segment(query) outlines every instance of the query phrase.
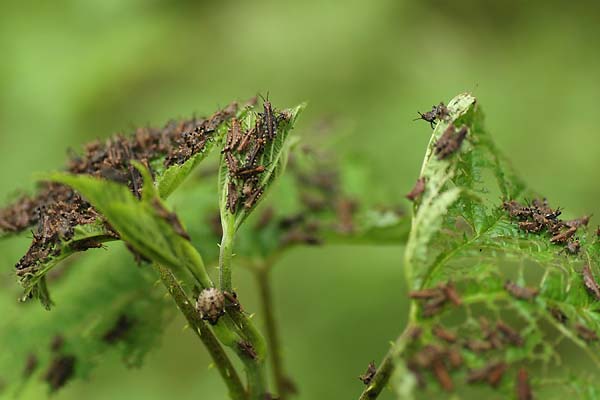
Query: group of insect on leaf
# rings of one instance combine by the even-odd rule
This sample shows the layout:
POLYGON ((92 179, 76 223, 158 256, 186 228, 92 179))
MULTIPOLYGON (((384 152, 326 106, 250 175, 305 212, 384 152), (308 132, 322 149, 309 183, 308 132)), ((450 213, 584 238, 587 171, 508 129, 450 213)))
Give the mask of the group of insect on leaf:
POLYGON ((275 112, 269 100, 263 100, 263 113, 260 113, 253 126, 245 131, 236 117, 232 118, 230 128, 227 133, 225 145, 222 150, 229 175, 227 194, 227 207, 231 214, 235 214, 240 204, 246 209, 251 209, 263 193, 264 188, 260 186, 260 176, 267 169, 265 165, 258 164, 261 155, 264 151, 267 144, 276 138, 278 126, 283 121, 289 118, 285 113, 275 112))
MULTIPOLYGON (((454 387, 449 371, 460 368, 464 361, 458 346, 462 346, 474 353, 480 353, 508 346, 523 347, 525 340, 518 331, 502 320, 492 324, 484 317, 480 317, 481 338, 460 339, 457 332, 447 329, 438 323, 430 327, 430 334, 438 339, 438 343, 425 345, 407 357, 407 367, 414 375, 420 387, 426 386, 425 371, 429 371, 443 389, 451 392, 454 387)), ((514 221, 520 230, 532 234, 548 235, 548 241, 552 244, 563 247, 560 253, 575 256, 581 251, 581 243, 577 236, 578 229, 586 227, 590 220, 590 216, 564 221, 558 217, 563 213, 559 208, 551 208, 546 199, 535 199, 523 205, 515 200, 503 201, 502 206, 510 219, 514 221)), ((421 317, 429 318, 439 313, 448 301, 456 306, 461 306, 461 298, 452 282, 446 282, 435 287, 411 291, 408 296, 421 304, 421 317)), ((468 128, 464 125, 457 129, 451 122, 434 144, 433 151, 439 160, 443 160, 457 152, 468 133, 468 128)), ((467 383, 484 382, 495 388, 499 385, 508 366, 506 362, 493 360, 481 368, 469 370, 466 377, 467 383)), ((507 279, 503 289, 517 300, 531 301, 540 293, 537 288, 522 286, 507 279)), ((527 371, 522 366, 518 371, 515 386, 515 392, 517 400, 528 400, 534 398, 527 371)), ((450 122, 449 112, 445 104, 441 103, 432 107, 431 111, 423 113, 419 112, 419 119, 426 120, 433 129, 438 121, 450 122)), ((581 272, 581 278, 587 290, 596 300, 600 300, 600 287, 596 281, 589 264, 586 262, 581 272)), ((427 188, 427 180, 421 176, 406 197, 410 200, 417 203, 427 188)), ((597 334, 591 329, 578 322, 573 325, 577 334, 582 339, 589 342, 598 340, 597 334)), ((359 377, 365 384, 369 384, 377 372, 374 364, 370 364, 367 372, 359 377)), ((549 308, 551 315, 558 321, 564 324, 568 318, 557 308, 549 308)), ((408 337, 413 343, 421 336, 423 328, 416 326, 411 328, 408 337)), ((596 233, 600 238, 600 227, 596 233)))

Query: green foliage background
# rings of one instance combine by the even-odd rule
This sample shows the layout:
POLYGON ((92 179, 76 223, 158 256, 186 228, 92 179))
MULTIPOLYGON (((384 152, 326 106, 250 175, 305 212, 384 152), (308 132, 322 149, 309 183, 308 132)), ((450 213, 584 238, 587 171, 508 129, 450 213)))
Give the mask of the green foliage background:
MULTIPOLYGON (((596 183, 600 142, 595 135, 600 63, 597 17, 600 7, 596 3, 437 1, 304 1, 210 2, 114 1, 4 2, 0 16, 0 46, 3 56, 0 72, 0 196, 9 200, 16 188, 32 186, 31 173, 62 167, 66 148, 139 125, 160 124, 172 117, 209 113, 232 100, 269 92, 274 104, 288 107, 308 99, 309 105, 295 130, 310 142, 313 133, 330 134, 340 157, 360 166, 372 185, 367 201, 373 204, 398 202, 416 180, 430 132, 425 123, 412 122, 415 112, 470 89, 484 105, 487 129, 527 183, 569 211, 568 217, 600 212, 596 199, 600 188, 596 183)), ((292 250, 276 266, 274 286, 288 369, 300 383, 301 399, 357 397, 362 386, 356 377, 372 359, 378 361, 405 324, 407 309, 400 247, 332 247, 292 250)), ((126 371, 117 354, 100 360, 100 367, 92 372, 92 382, 74 381, 55 399, 106 399, 218 398, 225 390, 216 372, 209 369, 206 354, 190 332, 182 332, 183 319, 172 321, 159 349, 150 354, 140 370, 126 371)), ((0 261, 5 268, 0 276, 0 315, 5 315, 21 289, 15 284, 12 266, 28 246, 27 238, 0 242, 0 261)), ((246 309, 255 310, 253 277, 240 268, 235 275, 246 309)), ((111 256, 92 251, 80 257, 78 268, 97 268, 99 281, 106 278, 97 263, 111 263, 111 256)), ((55 292, 56 312, 68 306, 69 292, 55 292)), ((186 213, 185 226, 203 224, 202 216, 186 213)), ((46 393, 29 391, 24 398, 38 399, 46 393)), ((17 359, 14 368, 22 369, 22 359, 17 359)))

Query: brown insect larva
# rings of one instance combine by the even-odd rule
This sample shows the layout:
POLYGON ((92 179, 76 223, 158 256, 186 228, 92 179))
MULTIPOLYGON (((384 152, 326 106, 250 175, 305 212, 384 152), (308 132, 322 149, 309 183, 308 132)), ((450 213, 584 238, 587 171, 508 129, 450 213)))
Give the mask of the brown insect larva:
POLYGON ((364 385, 369 385, 375 375, 377 371, 375 363, 373 362, 374 361, 370 362, 368 366, 367 371, 359 376, 358 379, 362 381, 364 385))
POLYGON ((406 198, 413 202, 419 198, 425 190, 426 186, 426 181, 424 177, 420 177, 416 182, 413 188, 406 196, 406 198))
POLYGON ((506 290, 514 297, 518 299, 526 300, 530 300, 534 298, 539 294, 539 290, 535 288, 523 287, 518 285, 511 281, 507 281, 504 286, 505 290, 506 290))

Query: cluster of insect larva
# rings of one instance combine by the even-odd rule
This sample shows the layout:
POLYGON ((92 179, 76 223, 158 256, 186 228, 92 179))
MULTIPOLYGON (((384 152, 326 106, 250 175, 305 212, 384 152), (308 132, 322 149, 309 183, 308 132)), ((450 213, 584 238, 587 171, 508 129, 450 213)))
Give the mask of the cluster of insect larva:
MULTIPOLYGON (((21 277, 35 273, 38 264, 46 261, 52 257, 59 255, 61 249, 56 245, 61 241, 67 241, 73 238, 75 226, 88 224, 97 220, 99 215, 80 195, 67 186, 53 183, 43 183, 40 195, 46 197, 38 197, 35 202, 37 204, 33 210, 28 210, 33 213, 28 223, 37 222, 37 228, 32 231, 32 242, 26 254, 16 263, 17 275, 21 277)), ((100 246, 92 241, 80 244, 81 251, 100 246)))
POLYGON ((564 252, 575 255, 579 252, 581 245, 579 240, 576 235, 579 228, 588 225, 591 216, 586 216, 576 219, 565 221, 558 219, 562 212, 559 208, 554 209, 549 206, 547 200, 534 199, 530 204, 521 204, 514 200, 503 203, 503 207, 509 214, 511 218, 517 221, 520 229, 526 232, 533 233, 537 233, 548 232, 551 236, 550 241, 551 243, 564 246, 564 252))
POLYGON ((133 193, 139 196, 142 183, 141 177, 137 170, 130 164, 132 160, 138 161, 147 167, 154 176, 151 161, 164 157, 164 166, 168 167, 177 164, 182 164, 195 155, 203 150, 207 143, 212 140, 219 125, 227 121, 237 113, 238 104, 234 102, 207 118, 194 118, 178 121, 170 121, 161 129, 149 128, 138 128, 130 136, 118 135, 114 136, 103 142, 95 141, 85 146, 85 151, 83 155, 72 154, 68 167, 69 172, 90 174, 122 183, 128 185, 133 193))
MULTIPOLYGON (((425 386, 424 371, 430 371, 443 389, 447 391, 453 391, 454 387, 450 372, 461 368, 463 364, 462 348, 476 354, 502 349, 506 346, 523 347, 525 340, 518 331, 502 320, 497 320, 493 325, 485 317, 479 319, 480 334, 476 336, 463 338, 456 332, 446 328, 438 322, 431 327, 431 335, 438 341, 426 345, 409 357, 407 364, 421 386, 425 386)), ((410 292, 409 297, 423 303, 422 316, 428 318, 440 313, 445 305, 450 302, 456 306, 462 306, 462 300, 456 288, 450 281, 434 287, 410 292)), ((471 383, 484 382, 493 387, 498 387, 508 366, 504 361, 492 361, 484 367, 468 371, 466 382, 471 383)), ((508 281, 504 288, 512 295, 519 299, 530 299, 537 294, 537 290, 520 286, 508 281)), ((410 336, 411 340, 415 341, 421 337, 422 328, 414 328, 410 336)), ((524 386, 523 381, 516 386, 524 386)), ((517 392, 522 389, 516 388, 517 392)))
MULTIPOLYGON (((85 146, 83 155, 71 153, 67 169, 71 173, 92 175, 126 184, 137 197, 141 194, 142 178, 138 171, 132 166, 131 161, 137 161, 148 167, 153 175, 152 161, 165 157, 165 166, 183 163, 202 150, 207 142, 212 139, 218 126, 230 119, 237 113, 238 106, 235 102, 205 119, 194 118, 186 120, 169 122, 162 129, 144 128, 137 129, 129 136, 117 135, 103 142, 95 141, 85 146)), ((17 233, 37 224, 29 251, 16 264, 17 274, 22 277, 35 273, 38 265, 53 257, 58 256, 60 251, 59 242, 70 240, 73 236, 75 226, 89 224, 98 220, 100 216, 79 194, 68 187, 60 184, 42 182, 36 196, 23 196, 11 205, 0 209, 0 232, 17 233)), ((157 207, 157 212, 174 227, 177 233, 187 238, 187 235, 174 215, 161 207, 157 207)), ((95 241, 80 242, 78 251, 100 246, 95 241)), ((107 227, 108 233, 113 231, 107 227)))
MULTIPOLYGON (((411 355, 407 362, 408 368, 414 375, 421 388, 426 387, 425 371, 430 371, 443 389, 451 392, 454 388, 454 383, 450 373, 464 367, 464 358, 461 352, 461 344, 454 332, 446 331, 443 338, 443 342, 425 345, 411 355)), ((503 361, 490 361, 487 365, 474 369, 468 369, 466 377, 466 383, 486 383, 495 388, 498 387, 508 367, 507 363, 503 361)), ((463 341, 463 346, 470 351, 478 353, 493 349, 493 347, 481 349, 479 345, 472 345, 475 340, 463 341)), ((482 328, 486 330, 484 335, 495 335, 499 347, 511 342, 504 342, 498 328, 494 329, 482 328)), ((439 335, 439 327, 438 332, 433 334, 439 335)))
POLYGON ((227 208, 231 214, 235 214, 242 203, 244 209, 250 209, 256 204, 263 192, 264 188, 260 180, 262 174, 266 171, 266 166, 260 163, 264 151, 275 139, 278 133, 278 128, 281 122, 286 120, 290 117, 285 113, 275 111, 268 100, 263 101, 263 112, 258 114, 255 125, 245 130, 241 122, 236 118, 231 119, 224 146, 222 152, 229 176, 227 191, 227 208))
MULTIPOLYGON (((506 346, 521 347, 525 346, 525 339, 519 331, 506 322, 499 319, 492 323, 486 317, 480 317, 478 333, 461 337, 458 332, 445 328, 439 321, 430 327, 431 337, 435 338, 434 342, 425 344, 413 352, 407 359, 407 365, 422 388, 427 384, 423 371, 429 371, 443 389, 451 392, 454 388, 451 372, 462 367, 463 363, 462 349, 477 354, 491 354, 491 360, 483 367, 467 371, 466 383, 486 383, 495 388, 498 387, 509 366, 502 358, 494 358, 495 351, 503 350, 506 346)), ((448 281, 435 287, 410 292, 408 296, 422 303, 422 316, 428 318, 440 313, 449 301, 458 307, 463 303, 454 285, 448 281)), ((537 288, 522 286, 507 280, 503 287, 508 294, 518 300, 531 301, 540 293, 537 288)), ((527 372, 523 368, 517 372, 515 391, 518 399, 532 399, 532 393, 527 372)), ((585 287, 595 299, 600 300, 600 286, 597 282, 589 265, 585 265, 582 271, 582 277, 585 287)), ((582 323, 576 321, 570 326, 582 340, 589 342, 600 340, 597 333, 582 323)), ((566 325, 569 319, 559 308, 551 307, 547 310, 559 322, 566 325)), ((423 331, 423 327, 415 327, 408 336, 412 342, 417 342, 423 331)), ((362 377, 369 378, 371 371, 374 375, 374 370, 370 369, 362 377)))
MULTIPOLYGON (((504 321, 498 320, 494 325, 485 318, 481 318, 479 322, 480 337, 466 338, 461 338, 458 333, 448 329, 438 324, 431 327, 431 334, 438 340, 412 349, 407 359, 407 367, 412 372, 421 388, 426 386, 425 372, 429 371, 443 389, 450 392, 454 390, 454 384, 451 373, 460 370, 465 364, 462 349, 478 354, 489 351, 502 349, 506 346, 522 347, 525 343, 524 339, 519 332, 504 321)), ((504 360, 492 360, 482 367, 467 370, 466 377, 466 383, 485 383, 494 388, 498 387, 509 366, 504 360)), ((531 392, 527 376, 521 376, 516 382, 515 391, 522 394, 516 398, 521 399, 529 398, 520 396, 531 392)), ((423 328, 414 328, 409 338, 415 344, 422 336, 423 328)))
MULTIPOLYGON (((217 129, 221 124, 229 120, 235 116, 238 110, 238 104, 234 102, 225 108, 214 113, 211 117, 198 121, 191 129, 187 128, 182 130, 180 134, 174 138, 174 145, 170 148, 164 163, 166 167, 177 164, 182 164, 198 153, 202 151, 207 143, 212 140, 217 129)), ((249 106, 253 105, 257 99, 252 99, 246 104, 249 106)))

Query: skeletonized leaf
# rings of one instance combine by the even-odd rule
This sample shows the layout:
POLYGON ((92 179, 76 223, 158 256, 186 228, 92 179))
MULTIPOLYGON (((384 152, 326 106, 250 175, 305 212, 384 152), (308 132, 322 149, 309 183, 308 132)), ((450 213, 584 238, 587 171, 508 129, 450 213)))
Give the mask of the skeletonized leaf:
MULTIPOLYGON (((598 268, 597 243, 589 237, 583 223, 577 230, 577 239, 552 239, 559 232, 568 231, 568 225, 560 220, 558 213, 525 187, 496 148, 483 126, 483 114, 474 97, 469 94, 461 94, 448 103, 448 115, 437 123, 427 150, 421 174, 427 184, 421 198, 415 203, 413 221, 405 253, 405 266, 412 298, 411 323, 420 327, 424 334, 407 345, 398 362, 408 367, 424 388, 415 388, 415 394, 445 398, 444 393, 454 386, 457 393, 470 393, 476 390, 489 396, 511 396, 514 392, 518 366, 527 365, 534 393, 544 393, 554 380, 569 373, 568 369, 560 364, 560 350, 556 344, 570 342, 584 358, 586 365, 600 365, 595 337, 600 333, 599 302, 586 289, 581 271, 588 262, 592 270, 598 268), (459 346, 448 344, 434 333, 441 326, 459 337, 459 346), (453 365, 451 357, 456 351, 460 356, 461 364, 453 365), (460 130, 467 130, 466 138, 461 143, 456 136, 460 130)), ((559 398, 574 389, 566 384, 542 398, 559 398)), ((585 382, 587 374, 584 367, 573 366, 572 372, 585 382)), ((404 393, 406 386, 401 379, 399 393, 404 393)))

